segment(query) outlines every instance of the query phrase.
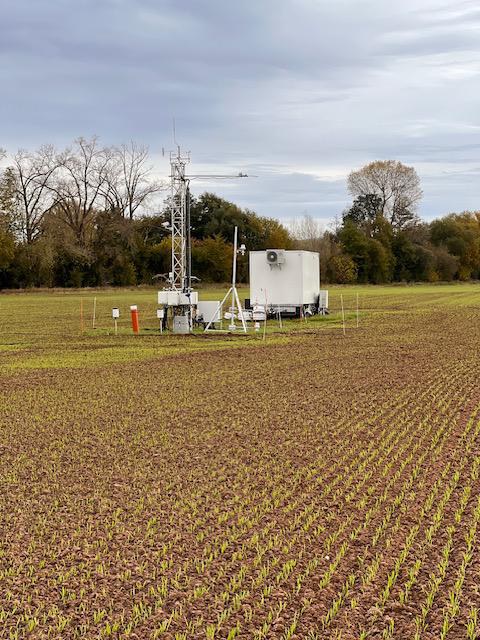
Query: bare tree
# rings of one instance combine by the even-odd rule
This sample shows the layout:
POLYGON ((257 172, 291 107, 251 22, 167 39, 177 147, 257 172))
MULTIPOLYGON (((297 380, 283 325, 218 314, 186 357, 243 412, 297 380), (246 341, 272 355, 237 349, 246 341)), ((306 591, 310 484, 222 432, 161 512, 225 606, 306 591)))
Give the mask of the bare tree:
POLYGON ((20 230, 17 218, 18 204, 17 181, 13 167, 8 167, 0 173, 0 216, 4 227, 7 226, 10 231, 16 236, 20 235, 20 230))
POLYGON ((357 171, 352 171, 348 177, 348 190, 353 197, 373 195, 377 195, 380 199, 380 213, 396 228, 401 228, 417 219, 416 208, 423 195, 419 178, 414 168, 403 165, 400 161, 387 160, 372 162, 357 171))
POLYGON ((20 149, 14 157, 13 170, 16 192, 16 206, 15 218, 21 234, 27 244, 32 244, 39 234, 45 214, 53 207, 56 201, 55 195, 50 189, 54 175, 58 168, 55 149, 50 145, 44 145, 35 152, 31 153, 20 149))
MULTIPOLYGON (((14 236, 12 232, 11 218, 12 200, 14 203, 15 197, 15 192, 12 187, 11 172, 8 168, 0 172, 0 272, 9 266, 14 256, 15 246, 14 236)), ((6 156, 6 151, 0 147, 0 161, 6 156)))
POLYGON ((294 239, 294 246, 298 249, 317 252, 320 256, 320 272, 322 280, 326 278, 328 270, 328 265, 331 258, 339 253, 339 249, 335 241, 334 234, 324 229, 322 224, 309 215, 305 215, 302 219, 294 221, 290 227, 291 233, 294 239))
POLYGON ((324 232, 321 224, 310 215, 305 215, 299 220, 296 218, 290 226, 290 231, 299 248, 310 251, 318 251, 324 232))
POLYGON ((90 233, 92 229, 96 212, 106 188, 112 160, 112 153, 110 149, 100 147, 96 137, 87 140, 80 136, 74 143, 73 148, 69 148, 57 156, 59 171, 51 189, 56 198, 56 208, 63 220, 72 231, 79 245, 84 247, 88 242, 90 233))
POLYGON ((124 144, 111 150, 112 154, 112 161, 109 166, 104 192, 104 196, 109 208, 120 213, 131 220, 140 206, 145 205, 152 195, 158 192, 165 187, 160 182, 151 180, 152 167, 147 165, 149 151, 147 147, 131 141, 129 145, 124 144))

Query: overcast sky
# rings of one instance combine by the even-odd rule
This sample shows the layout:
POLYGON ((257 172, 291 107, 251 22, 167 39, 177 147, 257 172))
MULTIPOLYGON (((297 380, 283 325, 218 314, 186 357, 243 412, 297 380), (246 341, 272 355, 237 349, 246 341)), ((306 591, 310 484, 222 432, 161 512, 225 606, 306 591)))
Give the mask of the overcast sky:
POLYGON ((194 184, 194 193, 209 189, 261 214, 288 220, 306 213, 327 223, 349 203, 345 180, 349 172, 375 159, 397 159, 416 168, 422 180, 424 196, 419 212, 426 220, 453 211, 480 208, 480 3, 474 0, 267 0, 0 0, 0 144, 10 152, 50 142, 62 147, 78 136, 98 135, 105 145, 135 140, 149 145, 158 174, 168 175, 168 162, 160 150, 172 148, 172 116, 176 119, 177 139, 192 155, 191 172, 235 173, 241 170, 255 176, 250 179, 194 184))

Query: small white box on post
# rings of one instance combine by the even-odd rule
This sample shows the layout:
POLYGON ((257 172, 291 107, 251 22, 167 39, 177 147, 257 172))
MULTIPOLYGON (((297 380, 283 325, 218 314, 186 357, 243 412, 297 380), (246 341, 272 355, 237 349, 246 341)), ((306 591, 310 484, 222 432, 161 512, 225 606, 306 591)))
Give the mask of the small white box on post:
POLYGON ((112 317, 114 321, 114 327, 115 335, 117 335, 118 331, 118 320, 120 316, 120 312, 119 308, 115 307, 113 308, 112 309, 112 317))
POLYGON ((163 308, 158 308, 156 313, 157 317, 158 320, 159 318, 160 324, 160 333, 163 333, 163 321, 165 316, 165 312, 163 308))

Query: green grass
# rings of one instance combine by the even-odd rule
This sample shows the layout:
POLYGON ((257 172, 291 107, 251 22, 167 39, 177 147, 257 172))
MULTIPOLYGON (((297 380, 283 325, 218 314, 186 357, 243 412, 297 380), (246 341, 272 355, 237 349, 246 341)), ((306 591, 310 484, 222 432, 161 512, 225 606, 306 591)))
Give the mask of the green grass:
MULTIPOLYGON (((130 288, 102 290, 63 290, 4 293, 0 295, 0 370, 83 367, 151 359, 181 351, 215 350, 236 347, 246 344, 260 346, 263 342, 263 327, 259 334, 252 332, 247 337, 240 333, 227 335, 216 333, 205 336, 200 329, 192 336, 174 336, 168 333, 160 335, 157 317, 157 290, 153 288, 130 288), (131 329, 129 307, 135 303, 139 309, 141 331, 139 336, 134 336, 131 329), (111 307, 119 307, 121 314, 116 337, 111 315, 111 307), (95 297, 96 301, 96 323, 94 328, 92 322, 95 297), (80 314, 83 307, 83 322, 80 314)), ((480 284, 451 284, 447 285, 339 286, 330 287, 330 316, 301 320, 284 320, 281 329, 277 320, 267 322, 267 340, 272 344, 300 338, 305 332, 334 330, 341 331, 341 295, 343 300, 348 331, 356 327, 356 299, 358 293, 360 308, 360 324, 371 322, 379 314, 395 314, 408 310, 422 313, 439 306, 471 306, 480 303, 480 284)), ((222 299, 227 287, 214 287, 200 290, 200 300, 222 299)), ((240 288, 240 299, 248 297, 249 288, 240 288)))
MULTIPOLYGON (((265 343, 260 335, 158 335, 155 289, 5 293, 0 295, 0 583, 0 638, 81 638, 211 638, 234 638, 339 637, 356 629, 371 637, 390 637, 389 620, 394 620, 397 637, 414 638, 417 616, 422 614, 448 532, 453 545, 449 563, 427 622, 430 637, 440 638, 452 591, 460 585, 459 608, 450 637, 465 637, 465 622, 470 617, 472 637, 479 631, 471 604, 478 601, 478 574, 473 555, 464 562, 468 546, 479 545, 480 398, 479 394, 480 286, 464 284, 443 286, 330 287, 331 316, 269 324, 265 343), (131 335, 129 305, 139 306, 142 334, 131 335), (120 335, 114 336, 110 309, 121 308, 120 335), (90 326, 94 295, 97 299, 97 329, 90 326), (340 309, 341 296, 346 310, 346 336, 342 332, 340 309), (356 329, 356 296, 360 299, 360 327, 356 329), (80 331, 79 309, 83 300, 84 332, 80 331)), ((227 288, 202 290, 201 298, 220 299, 227 288)))

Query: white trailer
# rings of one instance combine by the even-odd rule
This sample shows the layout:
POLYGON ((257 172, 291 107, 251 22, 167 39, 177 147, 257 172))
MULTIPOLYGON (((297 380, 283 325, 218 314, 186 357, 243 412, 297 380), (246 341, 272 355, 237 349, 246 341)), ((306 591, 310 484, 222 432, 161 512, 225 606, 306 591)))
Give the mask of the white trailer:
POLYGON ((249 251, 250 301, 250 305, 266 305, 270 314, 279 313, 297 315, 304 313, 312 314, 326 309, 319 309, 319 299, 326 300, 320 293, 320 277, 319 256, 317 252, 272 249, 264 251, 249 251))

